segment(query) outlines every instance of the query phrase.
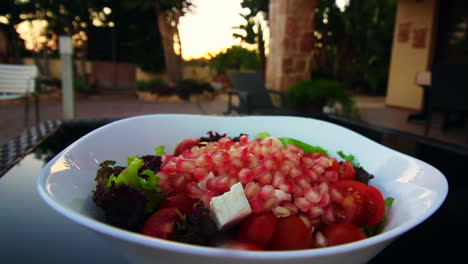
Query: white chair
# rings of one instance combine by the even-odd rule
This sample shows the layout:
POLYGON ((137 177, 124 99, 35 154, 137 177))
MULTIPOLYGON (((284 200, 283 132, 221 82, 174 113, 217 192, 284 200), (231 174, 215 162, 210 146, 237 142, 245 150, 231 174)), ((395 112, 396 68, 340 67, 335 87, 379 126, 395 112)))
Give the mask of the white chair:
POLYGON ((35 93, 36 83, 36 78, 38 74, 38 70, 36 66, 32 65, 20 65, 0 64, 0 100, 25 99, 24 122, 26 128, 28 126, 29 114, 29 99, 32 95, 34 98, 36 114, 36 122, 38 123, 40 118, 39 109, 39 102, 37 93, 35 93))

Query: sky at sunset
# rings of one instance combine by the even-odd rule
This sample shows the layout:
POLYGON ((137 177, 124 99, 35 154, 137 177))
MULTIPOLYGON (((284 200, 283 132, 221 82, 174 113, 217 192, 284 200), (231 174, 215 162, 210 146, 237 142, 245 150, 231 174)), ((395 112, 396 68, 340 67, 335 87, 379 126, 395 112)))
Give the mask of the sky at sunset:
POLYGON ((194 11, 180 18, 179 32, 181 37, 183 58, 186 59, 204 57, 210 52, 214 54, 224 49, 240 42, 240 40, 232 37, 233 27, 243 24, 245 24, 245 20, 238 13, 248 13, 240 6, 241 0, 193 0, 195 6, 194 11))

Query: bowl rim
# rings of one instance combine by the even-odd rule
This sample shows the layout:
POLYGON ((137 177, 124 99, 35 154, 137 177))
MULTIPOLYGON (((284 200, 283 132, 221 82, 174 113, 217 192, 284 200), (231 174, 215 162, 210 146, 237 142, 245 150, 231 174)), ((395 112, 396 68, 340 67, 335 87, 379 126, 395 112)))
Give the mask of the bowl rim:
POLYGON ((118 125, 123 122, 128 122, 136 119, 147 118, 152 118, 158 116, 185 118, 211 118, 216 119, 237 118, 241 119, 254 118, 277 118, 280 116, 214 116, 183 114, 151 114, 125 118, 110 123, 91 131, 74 142, 59 153, 43 167, 36 181, 36 190, 40 196, 52 209, 74 222, 99 233, 107 235, 111 237, 151 248, 179 253, 208 256, 226 256, 234 258, 244 259, 284 259, 317 257, 348 252, 387 242, 396 238, 425 221, 441 207, 447 196, 449 187, 446 177, 436 168, 425 162, 387 147, 345 127, 329 122, 312 118, 285 116, 281 116, 281 118, 301 119, 313 120, 317 122, 338 127, 349 131, 399 155, 405 156, 431 168, 435 171, 440 179, 441 189, 441 193, 434 202, 433 206, 420 215, 398 226, 372 237, 351 243, 329 247, 299 250, 279 251, 254 251, 236 250, 196 245, 161 239, 147 236, 138 233, 125 230, 108 224, 84 215, 76 211, 61 204, 52 197, 46 185, 47 180, 51 166, 56 163, 58 159, 73 148, 82 141, 86 140, 92 133, 118 125))

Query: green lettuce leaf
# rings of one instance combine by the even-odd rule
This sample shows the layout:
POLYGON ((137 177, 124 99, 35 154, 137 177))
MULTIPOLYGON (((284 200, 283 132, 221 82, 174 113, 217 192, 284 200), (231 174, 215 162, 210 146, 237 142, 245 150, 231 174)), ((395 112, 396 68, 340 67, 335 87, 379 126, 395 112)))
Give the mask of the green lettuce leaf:
POLYGON ((162 156, 166 154, 165 150, 165 146, 163 145, 159 145, 161 146, 157 146, 154 150, 154 155, 157 156, 162 156))
POLYGON ((132 157, 128 158, 129 165, 116 177, 113 173, 110 177, 106 187, 110 187, 112 184, 119 185, 126 184, 134 187, 145 194, 145 195, 148 200, 147 206, 147 210, 150 211, 154 209, 158 204, 165 196, 161 191, 159 184, 159 178, 153 171, 149 170, 144 170, 139 175, 139 170, 144 164, 144 160, 137 157, 132 157), (142 178, 140 175, 147 176, 142 178))
POLYGON ((256 139, 261 139, 266 138, 272 136, 267 132, 261 132, 256 135, 256 139))
POLYGON ((318 153, 318 152, 326 154, 328 157, 329 155, 328 151, 319 146, 313 146, 298 140, 290 138, 284 137, 279 138, 279 139, 285 146, 289 144, 293 144, 300 148, 304 150, 304 153, 318 153))
POLYGON ((356 160, 354 155, 350 154, 346 155, 343 151, 339 151, 337 152, 339 156, 345 160, 350 161, 353 166, 358 168, 361 167, 359 163, 356 160))

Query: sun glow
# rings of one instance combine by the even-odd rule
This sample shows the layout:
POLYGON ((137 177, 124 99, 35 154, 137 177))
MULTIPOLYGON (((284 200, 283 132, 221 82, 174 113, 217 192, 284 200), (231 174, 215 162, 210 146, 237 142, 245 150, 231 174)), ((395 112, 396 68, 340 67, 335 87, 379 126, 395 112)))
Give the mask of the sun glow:
POLYGON ((240 40, 232 38, 232 34, 236 30, 232 28, 245 23, 245 20, 241 17, 239 13, 246 13, 242 8, 240 4, 242 0, 193 0, 195 6, 194 11, 180 18, 179 30, 182 46, 182 57, 187 60, 195 58, 204 58, 209 59, 211 54, 216 54, 233 45, 240 44, 240 40))

